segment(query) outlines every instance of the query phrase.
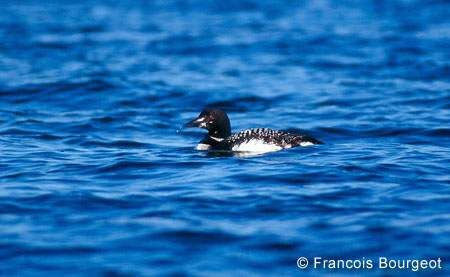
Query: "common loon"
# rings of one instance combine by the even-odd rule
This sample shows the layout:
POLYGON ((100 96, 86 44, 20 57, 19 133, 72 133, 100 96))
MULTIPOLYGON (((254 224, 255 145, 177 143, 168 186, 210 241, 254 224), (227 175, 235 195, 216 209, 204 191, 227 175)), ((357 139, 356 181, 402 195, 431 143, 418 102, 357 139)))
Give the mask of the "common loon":
POLYGON ((200 142, 195 149, 200 150, 215 150, 264 153, 299 146, 306 146, 318 144, 323 144, 318 140, 309 136, 300 134, 296 134, 265 128, 250 129, 231 134, 231 130, 230 121, 227 115, 224 111, 217 109, 204 109, 198 117, 185 124, 186 127, 198 127, 208 130, 208 134, 200 142))

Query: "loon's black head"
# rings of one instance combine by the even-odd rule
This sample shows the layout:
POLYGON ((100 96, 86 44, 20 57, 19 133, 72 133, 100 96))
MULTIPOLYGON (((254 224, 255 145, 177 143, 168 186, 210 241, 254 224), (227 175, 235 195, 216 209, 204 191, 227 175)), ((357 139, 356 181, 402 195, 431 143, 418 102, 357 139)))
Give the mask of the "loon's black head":
POLYGON ((220 138, 225 138, 231 135, 231 130, 230 123, 229 119, 227 115, 224 111, 217 109, 204 109, 198 117, 189 122, 184 126, 189 127, 197 127, 205 129, 209 131, 208 135, 213 137, 220 138))

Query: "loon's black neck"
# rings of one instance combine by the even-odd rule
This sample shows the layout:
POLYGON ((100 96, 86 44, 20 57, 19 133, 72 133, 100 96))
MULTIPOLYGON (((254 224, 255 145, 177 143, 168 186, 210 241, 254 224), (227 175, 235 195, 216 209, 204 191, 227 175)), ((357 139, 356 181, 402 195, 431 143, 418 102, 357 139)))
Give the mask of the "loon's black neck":
POLYGON ((208 129, 208 134, 202 139, 201 143, 213 146, 217 146, 221 144, 223 140, 230 136, 231 134, 231 129, 230 124, 228 118, 226 118, 220 122, 218 122, 209 128, 208 129))
POLYGON ((224 128, 220 128, 209 130, 208 134, 207 136, 218 139, 224 139, 230 136, 231 134, 230 126, 228 124, 228 127, 224 128))

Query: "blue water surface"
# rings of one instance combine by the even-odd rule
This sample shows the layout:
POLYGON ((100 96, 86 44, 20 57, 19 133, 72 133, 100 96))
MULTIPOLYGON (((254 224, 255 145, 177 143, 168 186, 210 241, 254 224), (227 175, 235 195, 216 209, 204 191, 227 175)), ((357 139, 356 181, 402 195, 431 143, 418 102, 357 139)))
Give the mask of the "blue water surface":
MULTIPOLYGON (((259 0, 195 1, 96 1, 2 1, 0 20, 0 275, 13 276, 36 275, 143 276, 273 276, 347 274, 347 270, 300 270, 296 264, 297 258, 318 256, 345 259, 375 259, 380 256, 393 258, 444 259, 444 270, 421 272, 435 276, 450 274, 450 5, 446 0, 412 1, 263 1, 259 0), (292 149, 254 157, 216 156, 193 149, 205 132, 181 129, 182 124, 197 115, 204 106, 216 106, 229 112, 233 130, 262 127, 303 131, 324 141, 324 145, 292 149)), ((408 274, 412 271, 376 270, 350 270, 350 274, 408 274)))

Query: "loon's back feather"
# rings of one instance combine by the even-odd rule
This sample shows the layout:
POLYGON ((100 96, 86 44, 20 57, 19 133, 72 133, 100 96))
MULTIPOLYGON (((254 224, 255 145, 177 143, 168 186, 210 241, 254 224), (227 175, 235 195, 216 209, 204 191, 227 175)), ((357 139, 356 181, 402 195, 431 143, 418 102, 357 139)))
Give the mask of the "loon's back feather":
POLYGON ((236 133, 227 138, 226 137, 226 142, 231 145, 238 145, 252 141, 257 140, 263 141, 264 143, 276 145, 282 148, 286 148, 293 147, 308 143, 311 144, 321 144, 321 142, 311 137, 305 135, 295 134, 283 131, 276 130, 265 128, 256 128, 242 131, 236 133))

